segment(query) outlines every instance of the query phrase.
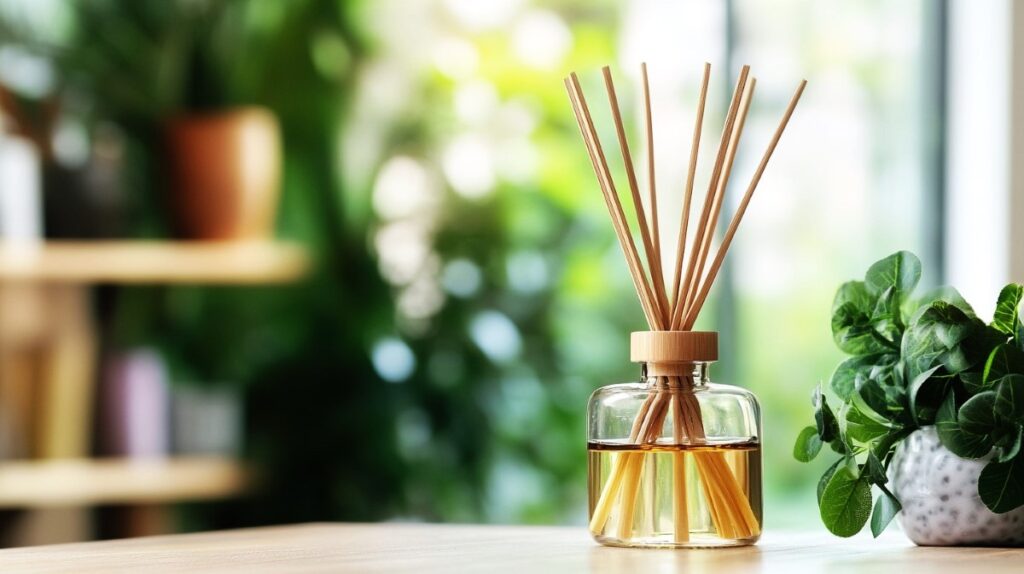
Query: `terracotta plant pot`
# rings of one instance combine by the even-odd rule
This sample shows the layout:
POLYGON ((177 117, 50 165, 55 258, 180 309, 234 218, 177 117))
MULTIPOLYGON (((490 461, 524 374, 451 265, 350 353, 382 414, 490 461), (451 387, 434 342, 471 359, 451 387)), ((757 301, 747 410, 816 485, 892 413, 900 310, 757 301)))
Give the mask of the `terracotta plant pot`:
POLYGON ((179 234, 187 239, 212 240, 238 240, 267 238, 272 234, 279 197, 281 170, 281 141, 279 123, 271 111, 261 108, 239 108, 215 114, 175 118, 166 124, 166 135, 171 191, 170 203, 174 214, 174 224, 179 234))
POLYGON ((915 431, 898 446, 889 468, 890 486, 903 508, 899 515, 901 526, 909 538, 918 545, 945 546, 977 545, 1000 546, 1024 546, 1024 507, 1002 514, 995 514, 986 507, 978 495, 978 478, 989 458, 970 460, 958 457, 941 444, 934 426, 928 426, 915 431))

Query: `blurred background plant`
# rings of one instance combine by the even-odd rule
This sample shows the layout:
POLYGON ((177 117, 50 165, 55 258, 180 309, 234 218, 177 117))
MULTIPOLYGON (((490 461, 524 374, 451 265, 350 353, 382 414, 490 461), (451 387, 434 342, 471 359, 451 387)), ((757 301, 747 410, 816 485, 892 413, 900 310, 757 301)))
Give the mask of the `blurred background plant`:
MULTIPOLYGON (((811 87, 766 179, 703 321, 723 333, 723 351, 714 378, 753 389, 765 405, 766 511, 770 524, 815 524, 813 484, 822 469, 794 463, 788 452, 810 403, 803 390, 828 377, 837 358, 827 319, 833 288, 879 254, 904 247, 922 253, 928 269, 939 269, 935 228, 931 124, 939 120, 928 87, 935 73, 934 20, 928 3, 841 3, 833 8, 792 0, 767 7, 754 2, 554 2, 442 0, 352 2, 327 0, 1 1, 0 84, 19 102, 61 102, 51 141, 91 141, 95 125, 113 126, 126 146, 123 194, 131 206, 123 236, 164 236, 168 227, 161 198, 160 125, 175 113, 253 104, 270 107, 281 121, 285 156, 278 236, 306 243, 317 262, 309 280, 288 289, 135 288, 103 291, 99 307, 110 348, 154 344, 168 357, 175 382, 234 387, 245 396, 246 453, 264 478, 253 499, 191 508, 192 528, 321 519, 371 520, 395 518, 458 521, 581 523, 585 513, 585 400, 596 387, 639 375, 627 361, 628 333, 644 325, 567 104, 561 77, 578 69, 588 92, 599 93, 597 68, 612 63, 628 110, 633 108, 640 60, 651 65, 659 156, 659 187, 680 190, 701 64, 712 61, 714 85, 705 134, 714 139, 733 71, 749 61, 758 75, 759 108, 752 111, 744 141, 760 150, 796 80, 807 76, 811 87)), ((741 150, 735 172, 740 186, 757 156, 741 150)), ((674 238, 676 222, 664 222, 663 234, 674 238)))

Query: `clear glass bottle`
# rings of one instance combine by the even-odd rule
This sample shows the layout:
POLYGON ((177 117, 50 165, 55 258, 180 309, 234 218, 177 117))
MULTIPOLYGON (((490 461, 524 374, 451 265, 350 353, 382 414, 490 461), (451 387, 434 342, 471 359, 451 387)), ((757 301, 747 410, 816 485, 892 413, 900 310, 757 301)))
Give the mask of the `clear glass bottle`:
POLYGON ((709 366, 717 357, 717 334, 705 332, 645 332, 633 334, 632 360, 642 363, 642 378, 637 382, 604 386, 592 394, 588 408, 588 467, 590 530, 596 541, 606 545, 636 547, 719 547, 753 544, 760 538, 762 520, 762 480, 760 407, 754 395, 744 389, 709 382, 709 366))

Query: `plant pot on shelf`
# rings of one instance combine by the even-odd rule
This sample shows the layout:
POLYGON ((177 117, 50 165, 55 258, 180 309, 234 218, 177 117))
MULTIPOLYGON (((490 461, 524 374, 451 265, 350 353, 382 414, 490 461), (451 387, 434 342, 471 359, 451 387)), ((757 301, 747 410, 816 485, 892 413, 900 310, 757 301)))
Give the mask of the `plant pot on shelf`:
POLYGON ((279 197, 281 170, 281 140, 279 124, 273 113, 263 108, 249 107, 234 109, 212 114, 175 118, 166 125, 168 168, 171 182, 170 202, 174 215, 174 225, 179 235, 186 239, 209 240, 247 240, 267 238, 272 235, 279 197))
POLYGON ((950 546, 977 545, 998 546, 1003 545, 1024 546, 1024 506, 1003 514, 995 514, 985 506, 978 494, 978 478, 989 459, 963 459, 942 445, 934 426, 928 426, 915 431, 898 446, 891 463, 889 473, 893 492, 902 504, 899 520, 903 530, 912 541, 919 545, 950 546))

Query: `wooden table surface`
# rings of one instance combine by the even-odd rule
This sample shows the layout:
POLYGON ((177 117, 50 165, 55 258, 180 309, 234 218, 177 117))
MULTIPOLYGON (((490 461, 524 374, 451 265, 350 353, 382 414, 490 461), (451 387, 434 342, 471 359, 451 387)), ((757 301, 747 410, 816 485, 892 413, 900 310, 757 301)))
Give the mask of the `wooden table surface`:
POLYGON ((548 572, 615 572, 660 574, 665 572, 752 573, 879 573, 883 572, 940 574, 966 572, 977 574, 1024 572, 1024 550, 991 548, 916 548, 895 530, 874 541, 867 536, 844 540, 821 533, 767 532, 761 543, 752 547, 716 550, 636 550, 596 546, 583 528, 399 524, 313 524, 0 550, 0 572, 246 572, 407 572, 426 573, 471 572, 533 574, 548 572))

